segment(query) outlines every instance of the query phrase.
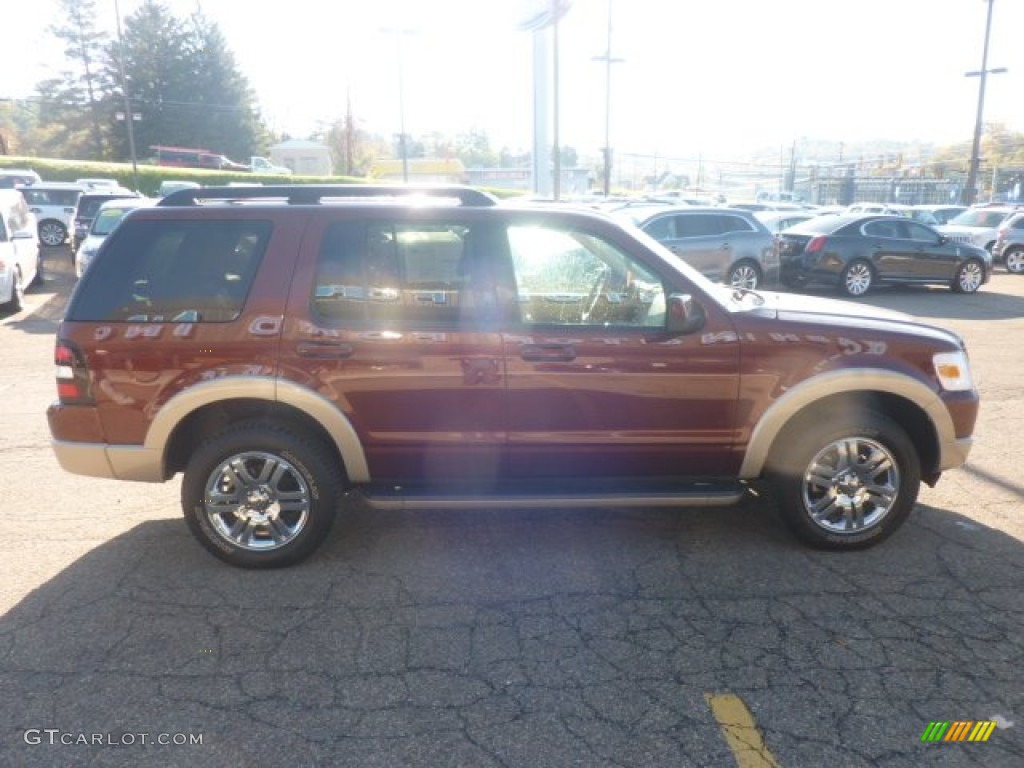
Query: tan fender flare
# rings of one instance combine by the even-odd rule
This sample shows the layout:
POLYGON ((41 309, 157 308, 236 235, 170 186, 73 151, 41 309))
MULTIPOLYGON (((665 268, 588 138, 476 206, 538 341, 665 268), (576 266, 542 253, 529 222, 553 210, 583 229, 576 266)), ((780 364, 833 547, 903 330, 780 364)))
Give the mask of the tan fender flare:
POLYGON ((962 442, 956 438, 954 425, 948 411, 936 392, 917 379, 895 372, 871 368, 861 369, 843 369, 829 372, 797 384, 774 402, 763 415, 754 429, 740 468, 740 478, 750 480, 760 476, 766 464, 772 445, 780 433, 797 414, 817 402, 838 394, 892 394, 913 402, 924 411, 934 426, 938 441, 940 470, 962 464, 962 442))

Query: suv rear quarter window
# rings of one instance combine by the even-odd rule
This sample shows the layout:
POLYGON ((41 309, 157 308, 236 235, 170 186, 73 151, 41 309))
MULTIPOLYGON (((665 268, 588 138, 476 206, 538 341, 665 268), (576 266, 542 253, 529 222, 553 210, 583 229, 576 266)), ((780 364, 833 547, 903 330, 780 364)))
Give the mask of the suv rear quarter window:
POLYGON ((315 314, 323 319, 362 325, 385 323, 417 327, 444 327, 464 322, 470 315, 479 319, 480 308, 497 306, 495 272, 478 268, 508 261, 499 249, 481 247, 487 239, 482 226, 442 220, 406 222, 382 221, 338 221, 327 230, 319 256, 312 299, 315 314))
POLYGON ((221 322, 235 320, 239 315, 264 252, 272 229, 270 222, 258 220, 217 221, 213 220, 189 220, 133 221, 129 219, 117 228, 83 278, 88 290, 78 290, 68 310, 68 320, 103 322, 221 322))

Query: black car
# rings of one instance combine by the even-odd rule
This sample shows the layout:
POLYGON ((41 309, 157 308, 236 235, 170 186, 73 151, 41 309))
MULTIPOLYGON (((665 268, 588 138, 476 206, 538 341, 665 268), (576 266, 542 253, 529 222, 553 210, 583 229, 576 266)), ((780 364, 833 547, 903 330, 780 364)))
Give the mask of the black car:
POLYGON ((849 296, 862 296, 877 284, 895 283, 944 284, 959 293, 973 293, 990 279, 992 264, 991 255, 982 248, 952 241, 932 228, 908 218, 888 215, 848 215, 832 217, 817 217, 779 233, 780 278, 785 286, 796 288, 815 283, 834 285, 849 296))

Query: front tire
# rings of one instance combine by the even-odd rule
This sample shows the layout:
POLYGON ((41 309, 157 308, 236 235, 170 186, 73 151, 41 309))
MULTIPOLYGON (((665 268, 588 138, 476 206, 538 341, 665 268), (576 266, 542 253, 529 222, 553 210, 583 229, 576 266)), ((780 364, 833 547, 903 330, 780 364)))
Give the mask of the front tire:
POLYGON ((340 469, 331 452, 321 442, 278 425, 252 422, 238 425, 207 440, 196 450, 186 469, 181 491, 183 511, 190 530, 207 550, 227 563, 244 568, 271 568, 292 565, 308 557, 326 538, 334 519, 341 494, 340 469))
POLYGON ((963 293, 967 294, 976 292, 984 282, 984 267, 980 262, 974 259, 970 259, 962 264, 958 268, 951 286, 952 290, 958 293, 963 293))
POLYGON ((816 548, 834 550, 856 550, 875 545, 890 536, 904 523, 916 501, 920 486, 920 465, 916 450, 904 430, 888 417, 865 410, 849 420, 837 423, 805 421, 780 437, 774 450, 768 475, 776 489, 783 521, 802 541, 816 548))
POLYGON ((847 265, 842 272, 841 276, 840 287, 843 293, 851 297, 860 297, 866 295, 872 287, 875 281, 875 275, 872 267, 866 260, 858 259, 847 265))

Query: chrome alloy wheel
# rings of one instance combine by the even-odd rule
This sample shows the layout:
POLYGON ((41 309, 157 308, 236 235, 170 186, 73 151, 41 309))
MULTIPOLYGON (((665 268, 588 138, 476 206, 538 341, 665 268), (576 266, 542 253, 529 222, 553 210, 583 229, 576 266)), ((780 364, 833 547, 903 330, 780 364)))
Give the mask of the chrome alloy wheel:
POLYGON ((246 550, 261 551, 276 549, 289 543, 302 531, 308 521, 311 507, 310 489, 297 468, 280 456, 263 452, 246 452, 231 456, 218 465, 208 477, 203 502, 204 512, 212 528, 231 544, 246 550))
POLYGON ((956 278, 959 291, 965 293, 972 293, 978 290, 983 283, 984 275, 982 266, 976 261, 972 260, 963 264, 958 271, 956 278))
POLYGON ((756 268, 749 264, 739 264, 730 272, 729 279, 729 283, 732 287, 745 288, 743 289, 753 290, 757 288, 759 281, 759 274, 756 268))
POLYGON ((1005 254, 1005 265, 1008 272, 1016 274, 1024 273, 1024 249, 1016 248, 1005 254))
POLYGON ((861 296, 867 293, 873 282, 873 274, 870 266, 864 262, 859 261, 850 265, 844 273, 843 278, 845 291, 852 296, 861 296))
POLYGON ((850 534, 862 532, 880 523, 895 505, 900 485, 899 467, 893 455, 880 442, 864 437, 848 437, 832 442, 815 455, 804 472, 802 487, 802 498, 805 511, 816 525, 832 534, 850 534))
POLYGON ((65 241, 67 236, 67 232, 63 226, 58 222, 49 220, 42 223, 39 227, 39 238, 46 246, 57 246, 62 245, 65 241))

